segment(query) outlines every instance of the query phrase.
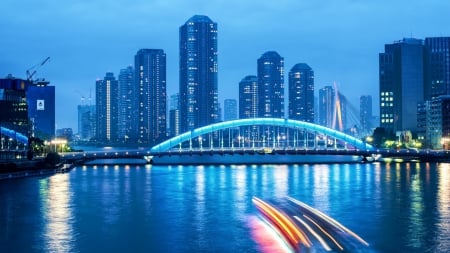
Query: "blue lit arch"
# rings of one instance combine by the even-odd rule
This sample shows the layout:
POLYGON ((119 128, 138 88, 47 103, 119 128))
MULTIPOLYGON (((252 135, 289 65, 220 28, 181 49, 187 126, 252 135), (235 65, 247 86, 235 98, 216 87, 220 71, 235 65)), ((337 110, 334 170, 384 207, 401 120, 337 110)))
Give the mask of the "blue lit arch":
POLYGON ((0 127, 0 131, 1 135, 3 135, 8 136, 8 137, 13 139, 21 143, 27 144, 28 142, 28 137, 27 137, 24 135, 15 131, 4 127, 0 127))
POLYGON ((325 134, 325 135, 330 136, 343 141, 353 146, 358 149, 369 150, 373 150, 374 147, 358 139, 339 131, 318 125, 306 122, 288 119, 272 118, 252 118, 250 119, 242 119, 222 122, 198 128, 182 134, 165 141, 155 146, 150 150, 153 152, 164 152, 184 142, 202 135, 225 129, 246 126, 251 126, 255 125, 264 126, 276 126, 297 129, 305 129, 325 134))

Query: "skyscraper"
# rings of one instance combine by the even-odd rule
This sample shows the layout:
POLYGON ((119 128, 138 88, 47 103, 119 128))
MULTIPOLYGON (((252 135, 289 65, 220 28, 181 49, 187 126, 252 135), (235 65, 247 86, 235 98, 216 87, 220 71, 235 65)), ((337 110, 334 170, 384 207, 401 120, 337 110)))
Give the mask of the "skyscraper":
POLYGON ((237 119, 237 103, 236 99, 225 99, 224 102, 224 121, 235 120, 237 119))
POLYGON ((326 86, 319 90, 319 125, 320 125, 331 128, 333 127, 334 106, 335 102, 335 92, 332 86, 326 86))
POLYGON ((119 127, 119 139, 120 139, 126 142, 129 140, 132 141, 136 141, 136 137, 137 121, 134 116, 136 115, 136 107, 134 103, 135 93, 134 70, 132 66, 128 66, 127 68, 121 69, 118 77, 119 85, 119 113, 118 117, 119 127))
POLYGON ((217 23, 213 22, 209 17, 200 15, 195 15, 180 27, 179 33, 180 37, 180 60, 179 64, 180 74, 180 84, 179 88, 180 96, 180 104, 181 128, 182 132, 194 129, 203 126, 218 122, 219 118, 218 97, 218 81, 217 77, 218 71, 217 32, 217 23))
POLYGON ((425 92, 425 100, 432 100, 442 95, 450 95, 450 37, 434 37, 430 38, 425 38, 425 75, 426 79, 425 92))
POLYGON ((55 86, 50 86, 48 81, 39 81, 32 84, 28 87, 27 94, 27 100, 29 117, 32 124, 32 131, 34 136, 39 138, 43 140, 49 140, 55 137, 55 86))
POLYGON ((166 55, 162 49, 140 49, 135 56, 135 71, 137 107, 136 111, 137 119, 137 124, 138 142, 147 144, 154 145, 162 141, 166 138, 166 105, 166 55))
POLYGON ((380 126, 392 131, 400 131, 409 130, 413 132, 417 131, 417 106, 419 102, 423 102, 424 98, 424 48, 422 40, 410 38, 385 45, 385 52, 379 54, 380 108, 380 126))
POLYGON ((258 89, 258 117, 266 117, 283 118, 285 117, 284 112, 284 58, 274 51, 267 51, 257 61, 258 89))
POLYGON ((96 81, 96 110, 97 114, 96 135, 97 141, 101 143, 113 143, 118 141, 118 114, 119 116, 118 107, 118 82, 115 78, 113 73, 107 72, 103 80, 100 79, 96 81))
POLYGON ((372 118, 372 96, 370 95, 364 95, 360 97, 360 121, 361 129, 363 133, 368 134, 372 128, 371 124, 372 118))
POLYGON ((250 75, 243 78, 239 84, 239 119, 254 118, 258 117, 258 95, 257 90, 258 92, 258 77, 250 75))
POLYGON ((300 63, 291 68, 289 75, 289 118, 292 119, 304 121, 314 123, 314 72, 311 67, 304 63, 300 63))

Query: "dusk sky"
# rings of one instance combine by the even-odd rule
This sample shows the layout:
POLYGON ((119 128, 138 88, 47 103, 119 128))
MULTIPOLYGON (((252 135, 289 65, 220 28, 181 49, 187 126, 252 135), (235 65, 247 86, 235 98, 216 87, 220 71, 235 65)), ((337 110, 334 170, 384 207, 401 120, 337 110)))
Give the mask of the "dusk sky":
POLYGON ((1 0, 0 5, 0 77, 4 79, 9 73, 18 78, 26 78, 26 70, 42 61, 49 56, 51 60, 37 70, 36 78, 44 78, 56 87, 56 128, 72 127, 77 132, 77 105, 81 103, 81 97, 95 96, 95 81, 109 71, 113 72, 117 78, 119 70, 133 64, 136 52, 142 48, 163 49, 167 55, 167 82, 169 95, 178 92, 179 27, 195 14, 206 15, 218 24, 219 78, 219 100, 222 105, 225 98, 238 98, 238 84, 245 75, 256 75, 256 60, 266 51, 277 51, 285 60, 285 84, 287 89, 287 73, 297 63, 306 63, 312 67, 315 73, 315 86, 316 94, 319 89, 336 81, 340 90, 351 102, 355 108, 359 109, 359 96, 369 94, 374 96, 374 111, 378 115, 378 53, 383 52, 384 45, 408 37, 423 38, 427 37, 450 36, 450 1, 440 0, 283 0, 270 1, 214 0, 88 0, 1 0))

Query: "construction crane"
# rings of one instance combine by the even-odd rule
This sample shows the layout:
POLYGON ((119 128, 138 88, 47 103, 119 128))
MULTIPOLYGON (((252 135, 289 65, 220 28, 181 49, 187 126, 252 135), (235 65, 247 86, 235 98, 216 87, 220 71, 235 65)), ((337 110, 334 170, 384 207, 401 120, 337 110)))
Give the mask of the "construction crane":
POLYGON ((38 68, 42 66, 47 62, 49 61, 50 57, 47 57, 46 59, 39 63, 33 66, 27 70, 26 71, 27 80, 30 81, 32 81, 33 76, 36 74, 38 68))

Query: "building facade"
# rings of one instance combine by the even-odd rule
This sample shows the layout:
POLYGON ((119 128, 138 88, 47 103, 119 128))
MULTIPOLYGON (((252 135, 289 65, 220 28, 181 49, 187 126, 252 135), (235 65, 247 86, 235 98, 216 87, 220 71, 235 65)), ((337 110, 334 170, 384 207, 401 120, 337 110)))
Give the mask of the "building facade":
POLYGON ((274 51, 267 51, 257 61, 258 91, 258 117, 268 118, 272 117, 277 118, 285 118, 284 107, 284 58, 274 51))
POLYGON ((426 142, 425 143, 427 148, 440 149, 449 149, 450 141, 450 95, 444 95, 436 98, 430 101, 425 102, 429 105, 427 109, 427 125, 425 131, 426 142))
POLYGON ((314 72, 311 67, 304 63, 299 63, 292 67, 289 73, 289 103, 288 101, 289 109, 289 118, 293 119, 313 123, 314 123, 314 72))
POLYGON ((319 90, 319 102, 318 106, 319 110, 319 125, 320 125, 331 128, 333 127, 334 108, 335 100, 335 92, 332 86, 325 86, 319 90))
POLYGON ((430 38, 425 38, 425 78, 426 84, 424 92, 425 92, 425 100, 432 100, 440 96, 445 95, 450 95, 450 37, 432 37, 430 38))
POLYGON ((137 121, 135 117, 136 113, 135 98, 136 91, 135 86, 134 75, 135 75, 133 66, 128 66, 127 68, 121 69, 118 77, 119 91, 119 108, 118 106, 119 112, 118 118, 119 140, 126 142, 135 142, 137 139, 136 133, 137 125, 137 121))
POLYGON ((370 95, 364 95, 360 96, 360 122, 361 130, 364 135, 369 134, 371 133, 372 125, 373 114, 372 109, 372 96, 370 95))
POLYGON ((94 138, 95 138, 96 120, 96 106, 94 105, 78 105, 78 131, 79 137, 81 141, 89 141, 94 138))
POLYGON ((43 81, 39 81, 32 84, 28 87, 27 94, 27 98, 28 110, 31 126, 31 135, 40 139, 49 141, 54 138, 56 133, 55 130, 55 86, 50 86, 49 82, 43 81))
POLYGON ((379 64, 380 120, 380 126, 394 132, 406 131, 417 132, 417 104, 424 101, 424 87, 425 83, 424 74, 424 50, 423 41, 411 38, 398 41, 392 44, 386 44, 384 53, 379 53, 379 64))
POLYGON ((219 122, 218 83, 218 40, 217 23, 213 22, 209 17, 200 15, 195 15, 180 27, 179 33, 180 37, 180 55, 179 62, 180 84, 179 88, 180 98, 180 113, 181 131, 183 132, 214 123, 219 122))
POLYGON ((180 125, 180 118, 179 93, 177 93, 170 96, 169 117, 169 123, 170 137, 173 137, 178 135, 181 134, 180 125))
MULTIPOLYGON (((26 97, 26 92, 29 84, 26 80, 11 78, 0 79, 0 128, 6 128, 19 133, 28 137, 30 130, 28 108, 26 97)), ((6 145, 4 144, 8 141, 2 130, 0 134, 1 149, 5 149, 6 145)))
POLYGON ((237 112, 238 108, 237 107, 237 103, 236 99, 225 99, 224 102, 224 121, 235 120, 239 117, 237 117, 237 112))
POLYGON ((137 101, 137 124, 138 142, 153 145, 157 144, 167 138, 167 125, 166 118, 167 106, 166 102, 167 98, 166 87, 166 55, 162 49, 140 49, 135 56, 135 77, 137 89, 136 95, 137 101))
POLYGON ((96 120, 96 138, 97 142, 102 143, 115 143, 119 140, 118 129, 118 114, 119 116, 118 105, 119 91, 118 82, 115 78, 113 73, 107 72, 103 80, 100 79, 96 81, 96 111, 97 115, 96 120))
POLYGON ((240 81, 239 86, 239 119, 254 118, 258 117, 258 79, 255 75, 250 75, 245 77, 240 81))

